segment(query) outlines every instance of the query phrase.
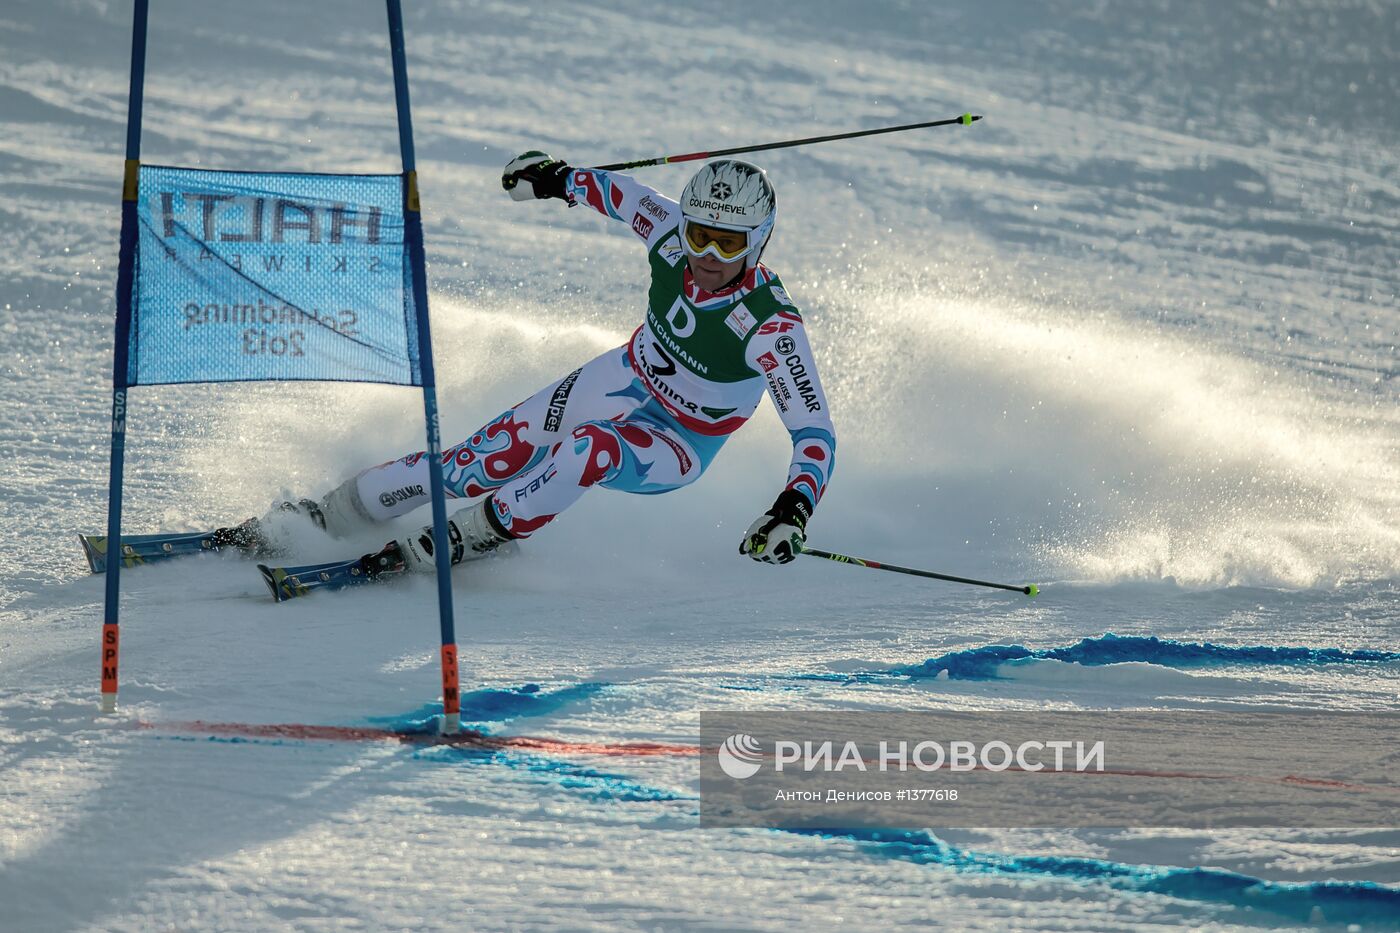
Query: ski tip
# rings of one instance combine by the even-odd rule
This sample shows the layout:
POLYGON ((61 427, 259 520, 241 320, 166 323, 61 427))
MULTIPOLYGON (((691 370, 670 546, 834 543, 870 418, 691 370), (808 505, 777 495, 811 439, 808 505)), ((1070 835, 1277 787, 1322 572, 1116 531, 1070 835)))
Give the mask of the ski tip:
POLYGON ((91 572, 95 574, 104 572, 106 568, 106 536, 78 533, 79 540, 91 572))

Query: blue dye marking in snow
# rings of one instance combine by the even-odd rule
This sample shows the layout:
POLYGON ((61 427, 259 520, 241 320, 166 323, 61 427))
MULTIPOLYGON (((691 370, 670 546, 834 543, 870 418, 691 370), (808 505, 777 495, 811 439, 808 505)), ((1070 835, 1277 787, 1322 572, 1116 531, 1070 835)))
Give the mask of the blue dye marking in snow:
POLYGON ((1105 883, 1117 889, 1220 904, 1242 910, 1266 911, 1296 921, 1356 924, 1375 929, 1394 929, 1400 926, 1400 889, 1371 882, 1272 882, 1221 869, 1133 865, 1092 858, 1052 856, 1021 856, 974 852, 951 846, 927 831, 885 830, 813 830, 792 830, 797 833, 857 841, 868 851, 914 863, 938 865, 962 872, 1011 875, 1048 876, 1080 881, 1105 883))
MULTIPOLYGON (((519 718, 548 715, 572 703, 590 699, 610 685, 600 682, 575 684, 548 691, 543 690, 539 684, 528 683, 516 688, 476 690, 463 694, 460 701, 462 723, 473 725, 504 722, 519 718)), ((389 727, 401 733, 411 735, 436 732, 442 709, 441 703, 429 703, 405 716, 369 719, 370 723, 389 727)))
MULTIPOLYGON (((1274 882, 1215 868, 1133 865, 1092 858, 1053 856, 1020 856, 964 850, 948 844, 926 831, 892 830, 811 830, 784 831, 833 839, 850 839, 874 854, 964 872, 1058 878, 1072 881, 1105 883, 1119 890, 1152 894, 1269 913, 1299 922, 1318 922, 1357 924, 1363 928, 1392 930, 1400 926, 1400 889, 1371 882, 1274 882)), ((414 751, 415 758, 451 758, 505 766, 543 776, 550 784, 600 800, 624 802, 694 802, 697 798, 582 766, 539 756, 463 746, 437 746, 414 751)), ((542 698, 558 700, 548 707, 554 709, 571 699, 594 694, 603 684, 567 686, 542 698)), ((478 691, 473 695, 504 694, 532 697, 541 692, 533 683, 514 691, 478 691)), ((263 739, 212 736, 201 740, 235 744, 269 742, 263 739)), ((423 721, 399 721, 401 730, 437 728, 430 716, 423 721)), ((499 697, 491 697, 482 708, 497 712, 503 705, 499 697)), ((157 736, 181 741, 202 741, 194 737, 157 736)))
POLYGON ((433 759, 449 757, 475 763, 487 763, 542 776, 547 783, 587 795, 597 800, 611 800, 623 802, 648 802, 693 800, 697 798, 636 782, 623 776, 540 756, 498 750, 453 746, 440 746, 416 751, 414 757, 433 759))
MULTIPOLYGON (((850 839, 872 854, 968 873, 1058 878, 1070 881, 1106 884, 1118 890, 1161 895, 1237 909, 1269 913, 1298 922, 1337 924, 1354 924, 1363 929, 1390 930, 1400 928, 1400 889, 1372 882, 1274 882, 1216 868, 1133 865, 1086 857, 1024 856, 973 851, 952 846, 926 831, 895 830, 792 829, 779 831, 830 839, 850 839)), ((415 757, 427 758, 449 756, 470 761, 502 765, 552 778, 553 785, 599 799, 623 802, 695 802, 698 798, 643 784, 624 777, 545 758, 458 746, 439 746, 415 751, 415 757)), ((240 738, 156 736, 179 741, 245 742, 240 738)))
MULTIPOLYGON (((1209 643, 1190 643, 1148 636, 1120 636, 1106 632, 1102 637, 1085 639, 1073 645, 1033 650, 1020 645, 994 645, 954 652, 930 659, 918 665, 891 669, 889 674, 919 678, 935 677, 945 671, 950 679, 997 679, 997 668, 1003 663, 1025 659, 1050 659, 1093 666, 1129 662, 1142 662, 1177 668, 1217 666, 1242 664, 1296 666, 1323 664, 1392 662, 1400 659, 1400 653, 1375 650, 1346 651, 1341 649, 1259 645, 1253 646, 1228 646, 1209 643)), ((853 675, 838 675, 841 680, 851 680, 853 675)))
MULTIPOLYGON (((591 795, 596 799, 630 802, 691 800, 695 798, 638 783, 622 776, 535 755, 466 746, 438 746, 415 751, 414 757, 430 759, 449 757, 466 761, 499 765, 544 776, 557 786, 591 795)), ((605 683, 581 683, 546 692, 538 684, 531 683, 510 689, 483 689, 464 694, 461 699, 461 716, 464 724, 500 722, 523 717, 548 715, 573 702, 589 699, 610 685, 605 683)), ((441 704, 427 704, 407 716, 381 720, 396 731, 406 735, 437 733, 441 704)))
MULTIPOLYGON (((870 853, 962 872, 1056 878, 1072 881, 1107 884, 1116 889, 1220 905, 1236 910, 1264 912, 1299 922, 1353 923, 1364 929, 1394 930, 1400 922, 1400 889, 1371 882, 1274 882, 1216 868, 1134 865, 1093 858, 1053 856, 1018 856, 968 850, 949 845, 927 831, 887 830, 812 830, 781 830, 832 839, 850 839, 870 853)), ((554 778, 557 786, 605 800, 656 802, 686 802, 698 799, 608 774, 547 759, 456 747, 423 750, 419 755, 446 754, 507 765, 554 778)))
POLYGON ((696 800, 693 796, 682 795, 660 788, 653 787, 633 781, 621 776, 582 767, 559 761, 529 756, 522 762, 510 762, 512 767, 523 768, 533 773, 553 776, 560 787, 592 794, 595 798, 634 802, 696 800))
POLYGON ((851 684, 865 684, 891 681, 893 677, 898 676, 898 672, 885 672, 807 673, 793 675, 793 680, 829 682, 846 685, 851 684))

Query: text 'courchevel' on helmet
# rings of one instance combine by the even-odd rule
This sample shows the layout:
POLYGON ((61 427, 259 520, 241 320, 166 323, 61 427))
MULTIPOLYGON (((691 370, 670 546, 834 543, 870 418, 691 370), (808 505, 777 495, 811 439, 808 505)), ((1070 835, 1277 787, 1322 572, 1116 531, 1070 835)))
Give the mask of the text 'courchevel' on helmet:
POLYGON ((681 197, 682 218, 681 225, 682 241, 687 252, 697 258, 707 254, 727 263, 746 256, 745 269, 755 268, 772 232, 776 214, 775 192, 765 172, 759 167, 739 160, 721 159, 705 164, 687 183, 681 197))

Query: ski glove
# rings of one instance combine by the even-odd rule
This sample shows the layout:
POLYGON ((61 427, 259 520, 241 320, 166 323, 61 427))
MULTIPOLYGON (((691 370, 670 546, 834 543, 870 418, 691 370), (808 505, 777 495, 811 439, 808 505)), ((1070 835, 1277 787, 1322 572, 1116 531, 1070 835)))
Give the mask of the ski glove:
POLYGON ((811 508, 805 496, 795 490, 788 489, 779 495, 771 508, 751 525, 741 543, 739 551, 757 561, 772 563, 787 563, 795 559, 805 541, 805 526, 809 518, 811 508))
POLYGON ((505 167, 502 177, 502 186, 515 201, 554 198, 569 200, 565 190, 566 180, 573 170, 571 166, 540 151, 532 150, 518 156, 505 167))

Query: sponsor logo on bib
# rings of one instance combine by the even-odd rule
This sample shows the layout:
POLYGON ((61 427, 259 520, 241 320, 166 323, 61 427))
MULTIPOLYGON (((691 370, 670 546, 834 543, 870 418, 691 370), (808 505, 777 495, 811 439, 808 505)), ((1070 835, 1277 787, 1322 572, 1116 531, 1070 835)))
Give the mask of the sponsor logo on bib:
POLYGON ((661 258, 674 268, 685 253, 678 236, 674 234, 661 243, 658 251, 661 258))
POLYGON ((751 313, 740 303, 735 306, 725 320, 726 325, 741 339, 747 336, 750 331, 757 323, 751 313))
POLYGON ((692 335, 696 327, 696 318, 694 314, 679 295, 667 313, 666 319, 675 338, 683 339, 692 335))

